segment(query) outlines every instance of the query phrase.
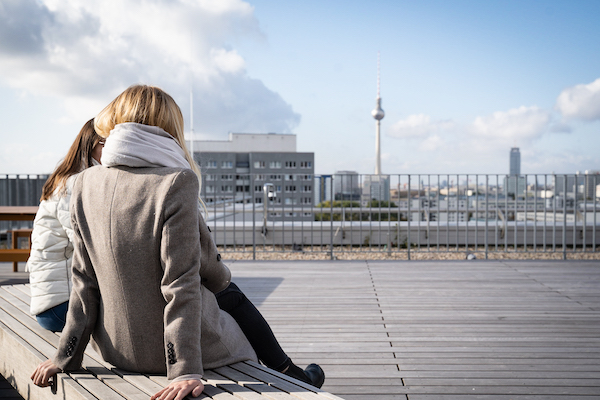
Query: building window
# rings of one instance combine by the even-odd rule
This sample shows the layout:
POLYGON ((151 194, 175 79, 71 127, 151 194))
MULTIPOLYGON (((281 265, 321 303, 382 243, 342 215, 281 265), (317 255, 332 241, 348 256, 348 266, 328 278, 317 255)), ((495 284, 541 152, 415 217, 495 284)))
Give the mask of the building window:
POLYGON ((259 169, 266 168, 266 162, 264 161, 255 161, 254 164, 254 168, 259 169))
POLYGON ((254 189, 255 192, 263 192, 263 187, 258 185, 256 185, 254 189))
POLYGON ((298 178, 297 177, 296 175, 287 174, 289 175, 285 175, 285 180, 288 181, 294 181, 298 178))
POLYGON ((302 198, 302 204, 312 204, 312 199, 310 198, 302 198))
POLYGON ((285 164, 285 168, 296 168, 296 162, 294 161, 286 161, 285 164))
POLYGON ((281 175, 270 175, 269 178, 271 180, 275 180, 280 181, 282 177, 281 175))
POLYGON ((249 186, 245 185, 237 185, 236 187, 236 191, 237 193, 244 192, 249 192, 249 186))
POLYGON ((292 193, 296 192, 296 186, 294 185, 286 185, 285 188, 285 192, 288 193, 292 193))
POLYGON ((223 168, 227 168, 228 169, 233 168, 233 162, 231 161, 222 161, 221 167, 223 168))
POLYGON ((214 193, 215 191, 215 187, 212 185, 207 185, 206 188, 206 192, 209 193, 214 193))
POLYGON ((310 181, 312 179, 312 175, 303 175, 302 178, 303 180, 310 181))
POLYGON ((230 193, 233 192, 233 186, 231 185, 225 185, 221 186, 221 191, 226 193, 230 193))
POLYGON ((272 217, 281 217, 281 212, 271 212, 268 214, 272 217))
POLYGON ((298 204, 298 199, 296 198, 285 198, 284 204, 287 205, 294 205, 298 204))
POLYGON ((265 179, 265 175, 256 175, 255 180, 260 181, 264 181, 265 179))
POLYGON ((281 193, 281 185, 275 185, 275 191, 279 193, 281 193))
POLYGON ((206 168, 212 169, 217 168, 217 162, 215 161, 208 161, 206 165, 208 167, 206 168))
POLYGON ((204 176, 206 181, 214 181, 215 179, 215 175, 211 174, 207 174, 205 175, 204 176))
POLYGON ((281 162, 279 161, 270 161, 269 164, 269 168, 276 169, 281 169, 281 162))
POLYGON ((312 162, 310 161, 304 161, 300 162, 300 168, 312 168, 312 162))
POLYGON ((303 187, 302 185, 302 192, 307 193, 311 193, 312 191, 312 186, 308 185, 304 185, 303 187))
POLYGON ((229 174, 227 175, 221 175, 221 180, 225 180, 229 181, 233 180, 233 175, 229 174))

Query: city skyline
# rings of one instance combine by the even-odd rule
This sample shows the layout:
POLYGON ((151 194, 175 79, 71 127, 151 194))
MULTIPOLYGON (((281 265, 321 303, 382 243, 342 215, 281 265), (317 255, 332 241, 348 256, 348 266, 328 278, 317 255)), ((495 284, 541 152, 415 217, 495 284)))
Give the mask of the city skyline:
POLYGON ((315 173, 331 173, 340 169, 372 174, 375 168, 373 102, 376 98, 377 52, 381 53, 381 96, 386 114, 381 130, 381 170, 387 173, 478 173, 507 174, 507 154, 512 146, 521 148, 521 174, 570 172, 600 169, 600 53, 597 48, 599 3, 595 1, 455 1, 392 1, 270 2, 266 0, 197 2, 172 1, 139 4, 135 1, 9 0, 0 5, 0 115, 3 121, 0 173, 49 173, 64 154, 82 125, 131 83, 156 84, 171 93, 182 109, 189 132, 190 87, 194 94, 194 128, 197 140, 224 140, 230 132, 251 133, 296 133, 300 152, 315 152, 315 173))

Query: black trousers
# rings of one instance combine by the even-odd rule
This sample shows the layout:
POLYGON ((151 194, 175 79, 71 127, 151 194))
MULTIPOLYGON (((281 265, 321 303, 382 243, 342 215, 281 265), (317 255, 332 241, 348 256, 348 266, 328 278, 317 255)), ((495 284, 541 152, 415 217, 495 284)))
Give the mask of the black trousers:
POLYGON ((258 357, 261 362, 268 367, 279 371, 283 370, 289 363, 289 358, 279 344, 266 320, 258 310, 239 288, 232 281, 227 288, 215 295, 220 308, 230 314, 236 321, 252 346, 258 357))

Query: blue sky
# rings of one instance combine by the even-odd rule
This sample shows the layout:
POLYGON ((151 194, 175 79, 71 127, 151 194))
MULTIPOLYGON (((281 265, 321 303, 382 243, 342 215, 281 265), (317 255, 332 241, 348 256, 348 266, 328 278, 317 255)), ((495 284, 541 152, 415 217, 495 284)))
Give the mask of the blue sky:
POLYGON ((194 90, 194 129, 200 139, 224 139, 228 132, 289 132, 298 134, 298 151, 315 152, 316 173, 350 170, 371 174, 374 169, 375 123, 369 112, 375 107, 378 50, 381 55, 381 97, 386 116, 382 122, 383 173, 507 173, 510 146, 521 147, 523 173, 567 173, 600 169, 600 53, 599 1, 288 1, 164 1, 4 0, 0 5, 0 116, 3 121, 0 173, 46 173, 52 170, 82 125, 128 85, 139 82, 159 85, 175 97, 185 114, 189 115, 189 90, 194 90))

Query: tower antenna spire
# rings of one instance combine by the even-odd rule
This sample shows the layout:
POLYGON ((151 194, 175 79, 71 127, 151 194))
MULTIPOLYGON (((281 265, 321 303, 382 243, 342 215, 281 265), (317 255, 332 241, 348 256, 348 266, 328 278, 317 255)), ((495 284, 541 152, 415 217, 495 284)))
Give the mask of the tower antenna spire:
POLYGON ((380 53, 378 50, 377 59, 377 98, 380 98, 380 53))
POLYGON ((384 111, 381 107, 380 86, 380 53, 378 50, 377 67, 377 89, 376 108, 372 111, 372 115, 376 121, 376 158, 375 175, 381 175, 381 157, 380 134, 380 123, 381 119, 383 119, 385 115, 384 111))

